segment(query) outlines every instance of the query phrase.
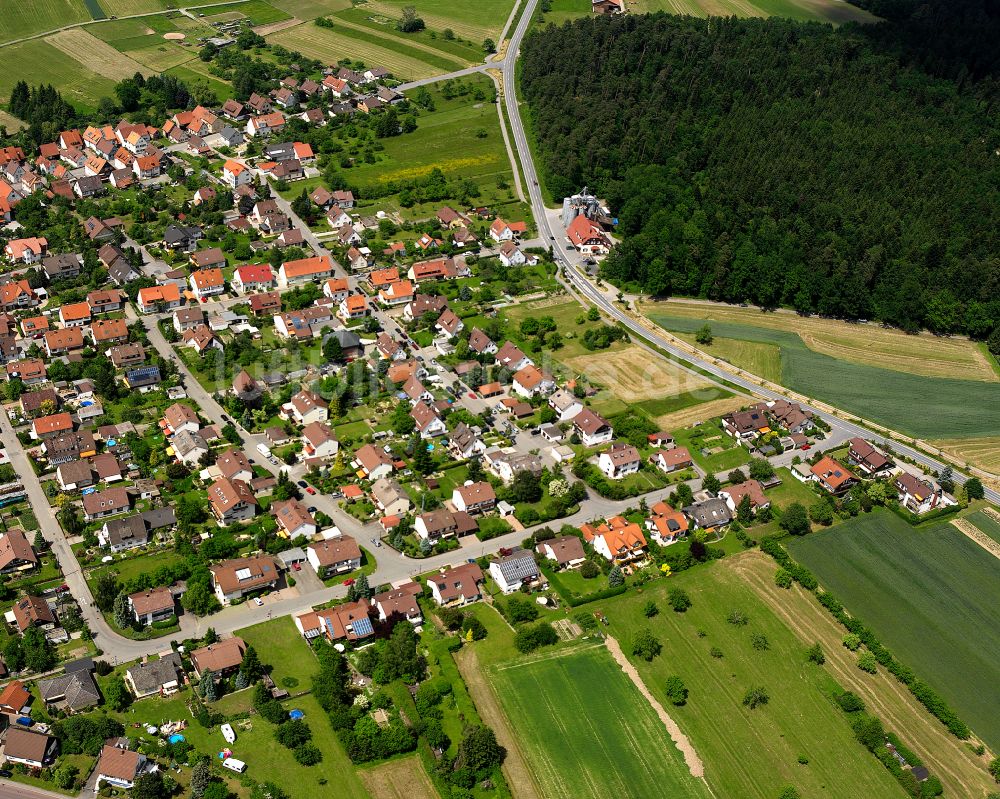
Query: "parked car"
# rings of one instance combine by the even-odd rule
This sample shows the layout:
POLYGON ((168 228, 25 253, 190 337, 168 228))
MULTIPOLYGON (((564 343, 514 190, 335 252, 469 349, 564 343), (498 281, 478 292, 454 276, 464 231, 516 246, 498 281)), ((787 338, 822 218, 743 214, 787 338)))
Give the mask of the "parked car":
POLYGON ((253 601, 257 606, 261 606, 264 604, 263 601, 261 597, 254 597, 253 601))
POLYGON ((307 487, 307 483, 303 480, 298 480, 297 485, 301 488, 305 488, 307 487))
POLYGON ((316 490, 312 487, 307 485, 306 489, 305 489, 307 493, 311 495, 315 495, 316 494, 316 490))

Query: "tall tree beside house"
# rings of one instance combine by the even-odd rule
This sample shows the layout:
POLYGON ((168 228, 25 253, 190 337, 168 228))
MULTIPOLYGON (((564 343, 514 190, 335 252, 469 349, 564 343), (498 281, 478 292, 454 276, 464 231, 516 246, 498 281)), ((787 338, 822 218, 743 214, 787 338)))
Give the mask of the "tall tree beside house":
POLYGON ((246 675, 250 682, 255 682, 260 678, 264 671, 258 655, 253 645, 248 645, 241 664, 240 671, 246 675))
POLYGON ((209 668, 201 676, 199 684, 199 692, 204 699, 208 702, 216 701, 218 698, 218 687, 214 675, 209 668))
POLYGON ((47 549, 47 543, 44 538, 40 529, 35 534, 33 542, 33 546, 37 553, 41 553, 47 549))
POLYGON ((621 586, 625 584, 625 579, 624 574, 620 566, 616 565, 610 570, 608 577, 608 583, 609 587, 614 588, 621 586))
POLYGON ((123 590, 116 597, 113 604, 113 616, 116 624, 121 630, 130 627, 133 619, 128 598, 123 590))
POLYGON ((737 506, 736 512, 737 520, 740 524, 745 526, 750 524, 753 519, 753 511, 752 502, 749 494, 745 494, 741 499, 737 506))

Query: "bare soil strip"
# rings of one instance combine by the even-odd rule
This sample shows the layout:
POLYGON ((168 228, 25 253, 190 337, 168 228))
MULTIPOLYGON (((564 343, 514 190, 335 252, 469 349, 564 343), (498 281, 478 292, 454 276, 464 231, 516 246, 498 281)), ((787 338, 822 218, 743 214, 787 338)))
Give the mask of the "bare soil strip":
POLYGON ((506 748, 507 754, 503 767, 503 771, 515 799, 545 799, 519 746, 519 741, 500 705, 492 686, 484 675, 476 653, 472 647, 463 647, 454 657, 478 712, 484 722, 493 729, 500 744, 506 748))
POLYGON ((965 519, 954 519, 950 522, 954 526, 967 537, 998 559, 1000 559, 1000 542, 998 542, 981 531, 970 522, 965 519))
POLYGON ((412 756, 390 761, 370 769, 359 769, 359 775, 372 796, 381 799, 437 799, 437 793, 418 757, 412 756))
POLYGON ((773 584, 776 565, 760 551, 749 551, 724 559, 719 566, 734 571, 764 600, 775 614, 806 646, 821 642, 826 658, 824 668, 839 685, 861 697, 869 711, 881 719, 887 728, 897 733, 922 759, 931 772, 941 780, 947 796, 975 797, 987 794, 996 787, 985 769, 992 756, 988 753, 978 758, 970 749, 977 741, 963 742, 953 736, 917 702, 906 687, 880 668, 877 675, 869 675, 857 668, 856 655, 841 645, 844 630, 811 596, 796 585, 789 589, 781 589, 773 584))
POLYGON ((106 78, 117 81, 133 76, 137 71, 149 76, 153 71, 84 30, 79 28, 72 28, 48 37, 43 40, 93 72, 106 78))
POLYGON ((1000 522, 1000 512, 990 507, 983 508, 985 514, 991 518, 995 521, 1000 522))
POLYGON ((704 767, 691 742, 669 715, 664 708, 648 689, 635 667, 624 654, 619 644, 615 638, 608 636, 606 642, 608 650, 619 665, 649 703, 667 730, 674 743, 682 754, 692 776, 699 778, 704 778, 704 767))
POLYGON ((253 28, 254 32, 261 36, 265 36, 300 24, 303 20, 293 17, 292 18, 260 26, 253 28))

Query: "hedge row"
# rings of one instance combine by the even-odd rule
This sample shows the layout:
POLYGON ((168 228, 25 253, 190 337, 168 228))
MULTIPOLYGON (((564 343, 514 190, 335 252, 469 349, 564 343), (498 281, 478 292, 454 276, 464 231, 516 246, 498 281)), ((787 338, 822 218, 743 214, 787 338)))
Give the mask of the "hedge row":
POLYGON ((850 632, 858 636, 877 661, 899 681, 908 687, 913 696, 944 724, 951 734, 963 741, 971 736, 970 729, 931 687, 918 679, 912 670, 894 658, 890 651, 881 644, 873 632, 858 619, 848 614, 840 601, 827 591, 817 591, 817 580, 808 569, 796 563, 775 538, 766 536, 760 543, 760 548, 769 555, 797 581, 806 589, 814 594, 819 602, 850 632))

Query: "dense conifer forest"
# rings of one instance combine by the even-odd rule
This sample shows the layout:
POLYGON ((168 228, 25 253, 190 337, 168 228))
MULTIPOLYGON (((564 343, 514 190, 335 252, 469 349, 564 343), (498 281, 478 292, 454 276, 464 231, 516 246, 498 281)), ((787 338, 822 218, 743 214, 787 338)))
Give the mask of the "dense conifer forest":
POLYGON ((535 33, 523 47, 523 92, 528 104, 548 190, 556 199, 587 184, 609 200, 619 219, 623 243, 602 266, 607 279, 659 295, 679 294, 779 306, 840 317, 878 319, 903 328, 967 333, 1000 342, 1000 129, 989 121, 1000 108, 1000 12, 990 0, 893 1, 891 19, 879 25, 840 28, 775 19, 698 19, 661 15, 585 19, 535 33))

